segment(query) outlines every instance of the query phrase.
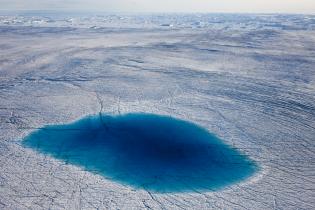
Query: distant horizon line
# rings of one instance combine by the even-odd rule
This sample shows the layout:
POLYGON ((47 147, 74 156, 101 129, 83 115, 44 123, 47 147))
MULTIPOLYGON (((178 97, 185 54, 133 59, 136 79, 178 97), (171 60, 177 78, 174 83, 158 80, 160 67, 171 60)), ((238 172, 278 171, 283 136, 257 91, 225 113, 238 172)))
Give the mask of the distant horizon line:
POLYGON ((15 13, 23 12, 24 13, 37 13, 35 12, 42 13, 46 12, 53 13, 97 13, 118 14, 130 14, 134 15, 139 14, 228 14, 249 15, 308 15, 315 16, 315 12, 313 13, 304 13, 284 12, 230 12, 226 11, 210 12, 187 12, 183 11, 171 12, 160 12, 156 11, 152 12, 148 12, 120 11, 115 11, 95 10, 78 10, 58 9, 42 9, 44 10, 38 9, 31 9, 33 10, 27 9, 12 10, 10 9, 0 9, 0 13, 4 12, 15 13))

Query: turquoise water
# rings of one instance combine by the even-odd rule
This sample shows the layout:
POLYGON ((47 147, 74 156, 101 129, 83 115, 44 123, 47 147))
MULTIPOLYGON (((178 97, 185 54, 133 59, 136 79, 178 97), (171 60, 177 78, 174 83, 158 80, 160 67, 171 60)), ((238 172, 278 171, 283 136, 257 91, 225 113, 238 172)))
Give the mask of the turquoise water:
POLYGON ((34 149, 42 153, 48 154, 67 163, 82 167, 86 170, 103 176, 114 181, 129 185, 135 188, 140 188, 156 192, 212 191, 245 179, 252 175, 257 169, 256 165, 247 157, 225 144, 217 137, 195 124, 170 117, 151 114, 132 113, 118 116, 90 116, 70 124, 47 126, 32 133, 23 140, 23 145, 34 149))

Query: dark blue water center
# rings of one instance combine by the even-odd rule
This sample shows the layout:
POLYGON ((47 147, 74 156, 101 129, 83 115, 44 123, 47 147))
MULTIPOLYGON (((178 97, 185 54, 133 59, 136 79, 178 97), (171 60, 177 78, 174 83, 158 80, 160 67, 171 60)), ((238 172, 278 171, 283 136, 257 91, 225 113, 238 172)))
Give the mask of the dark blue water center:
POLYGON ((68 163, 83 167, 84 169, 101 175, 109 179, 138 188, 143 188, 147 190, 158 192, 177 192, 215 190, 225 186, 242 180, 253 174, 257 167, 252 161, 238 151, 230 147, 204 129, 192 123, 170 117, 150 114, 133 113, 115 116, 95 116, 87 117, 71 124, 47 126, 32 133, 24 139, 23 145, 30 147, 68 163))

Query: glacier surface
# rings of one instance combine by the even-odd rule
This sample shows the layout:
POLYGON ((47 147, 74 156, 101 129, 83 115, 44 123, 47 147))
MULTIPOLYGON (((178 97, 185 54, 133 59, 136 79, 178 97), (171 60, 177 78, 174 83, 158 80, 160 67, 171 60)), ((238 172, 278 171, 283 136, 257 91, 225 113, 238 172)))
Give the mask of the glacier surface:
POLYGON ((238 209, 314 209, 315 183, 315 29, 315 16, 308 15, 166 14, 145 14, 139 15, 117 14, 70 14, 48 13, 8 14, 0 14, 0 209, 238 209), (22 139, 34 131, 39 130, 46 125, 71 123, 85 116, 103 113, 111 115, 122 114, 132 112, 155 113, 193 122, 200 125, 255 161, 262 169, 251 178, 216 191, 203 192, 159 193, 133 187, 116 182, 23 146, 22 139))

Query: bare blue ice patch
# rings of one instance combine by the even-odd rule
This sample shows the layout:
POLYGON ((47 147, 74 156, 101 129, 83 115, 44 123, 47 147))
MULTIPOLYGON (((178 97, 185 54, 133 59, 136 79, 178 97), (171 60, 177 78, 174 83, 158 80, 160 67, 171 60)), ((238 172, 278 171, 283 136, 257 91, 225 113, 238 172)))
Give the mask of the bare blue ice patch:
POLYGON ((207 191, 216 190, 245 179, 252 175, 257 169, 256 164, 238 151, 225 144, 218 138, 206 130, 192 123, 170 117, 151 114, 135 113, 115 116, 102 115, 102 118, 98 115, 84 118, 71 124, 47 126, 32 133, 23 140, 23 145, 52 156, 67 163, 79 166, 88 171, 99 174, 109 179, 138 188, 156 192, 170 192, 207 191))

